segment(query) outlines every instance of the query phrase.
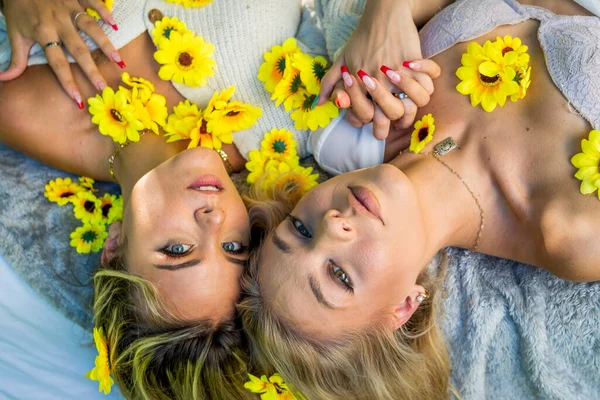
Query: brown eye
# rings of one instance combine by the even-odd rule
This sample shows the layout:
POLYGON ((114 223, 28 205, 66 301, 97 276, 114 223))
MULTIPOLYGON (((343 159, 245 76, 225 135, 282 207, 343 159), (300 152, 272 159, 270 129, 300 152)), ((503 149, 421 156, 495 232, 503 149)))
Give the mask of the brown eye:
POLYGON ((333 272, 337 279, 338 279, 347 285, 349 285, 349 282, 348 277, 344 270, 343 270, 337 266, 334 265, 333 268, 333 272))

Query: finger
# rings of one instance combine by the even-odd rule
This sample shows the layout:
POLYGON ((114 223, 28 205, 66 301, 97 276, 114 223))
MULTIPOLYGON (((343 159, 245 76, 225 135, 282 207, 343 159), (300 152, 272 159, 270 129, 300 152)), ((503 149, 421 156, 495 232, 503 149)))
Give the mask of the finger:
POLYGON ((4 71, 0 72, 0 81, 5 81, 14 79, 21 75, 26 70, 29 55, 29 51, 34 42, 28 39, 26 39, 17 32, 10 32, 9 37, 11 48, 11 59, 9 67, 4 71))
POLYGON ((428 75, 421 73, 414 73, 413 77, 427 92, 430 96, 433 94, 434 90, 434 85, 432 80, 428 75))
POLYGON ((373 128, 373 134, 375 138, 381 140, 385 140, 389 134, 390 126, 390 120, 384 113, 380 107, 376 104, 374 107, 373 128))
POLYGON ((420 83, 406 74, 402 74, 397 71, 387 68, 389 67, 382 66, 382 70, 389 80, 410 98, 418 107, 422 107, 429 103, 430 97, 429 93, 423 88, 420 83))
POLYGON ((400 120, 396 121, 396 127, 400 129, 406 129, 412 126, 416 117, 418 109, 417 105, 409 98, 406 98, 401 100, 404 106, 404 114, 400 120))
POLYGON ((340 69, 341 66, 344 65, 344 57, 340 56, 333 64, 331 68, 327 72, 321 81, 321 86, 319 95, 319 99, 316 105, 323 105, 331 96, 337 82, 339 82, 342 78, 342 73, 340 69))
POLYGON ((403 66, 417 72, 422 72, 428 75, 430 78, 435 79, 439 77, 441 73, 441 69, 439 65, 435 61, 428 59, 421 59, 423 60, 405 61, 403 64, 403 66))
POLYGON ((344 82, 344 86, 350 98, 354 114, 362 123, 367 123, 372 121, 374 113, 374 109, 373 102, 367 98, 358 82, 349 72, 346 66, 341 66, 342 78, 344 82))
POLYGON ((49 65, 56 75, 61 85, 69 96, 75 101, 80 109, 84 109, 84 106, 80 92, 74 80, 70 66, 65 53, 61 46, 56 46, 44 48, 44 44, 51 41, 42 41, 40 43, 45 52, 46 57, 49 65))
POLYGON ((77 28, 90 37, 107 57, 117 63, 121 69, 124 69, 126 66, 118 52, 100 26, 95 20, 87 15, 81 15, 77 20, 77 28))
POLYGON ((102 0, 80 0, 79 2, 83 8, 91 8, 97 11, 100 16, 104 22, 108 23, 114 29, 112 30, 118 31, 119 29, 112 15, 102 0))
POLYGON ((353 109, 348 109, 346 112, 346 117, 348 121, 352 126, 356 128, 360 128, 364 125, 355 115, 352 110, 353 109))
POLYGON ((344 82, 340 80, 336 84, 333 90, 333 93, 331 97, 331 101, 335 103, 338 108, 347 108, 351 106, 351 102, 350 97, 346 91, 344 87, 344 82))
MULTIPOLYGON (((84 42, 75 29, 71 29, 67 32, 61 34, 66 48, 78 64, 88 79, 99 91, 102 91, 107 85, 103 76, 102 76, 93 60, 89 49, 84 42)), ((79 21, 83 18, 90 18, 86 16, 80 16, 79 21)))
POLYGON ((362 70, 359 70, 358 74, 372 99, 389 120, 396 120, 401 118, 404 114, 404 109, 402 101, 397 98, 374 78, 369 75, 362 70))

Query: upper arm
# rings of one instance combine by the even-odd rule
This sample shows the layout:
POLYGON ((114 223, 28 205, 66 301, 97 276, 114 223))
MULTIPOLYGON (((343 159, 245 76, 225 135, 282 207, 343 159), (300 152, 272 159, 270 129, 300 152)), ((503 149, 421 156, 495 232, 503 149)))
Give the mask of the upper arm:
POLYGON ((455 0, 429 0, 425 1, 419 0, 412 0, 413 18, 416 26, 420 28, 424 25, 438 12, 445 7, 453 3, 455 0))

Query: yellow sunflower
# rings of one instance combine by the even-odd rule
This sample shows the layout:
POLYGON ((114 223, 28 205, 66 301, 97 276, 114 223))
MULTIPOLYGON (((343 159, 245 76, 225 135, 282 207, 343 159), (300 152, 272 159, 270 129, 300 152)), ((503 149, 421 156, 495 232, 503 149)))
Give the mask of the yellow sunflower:
POLYGON ((108 193, 105 193, 100 199, 101 203, 100 207, 102 218, 103 223, 107 224, 111 224, 114 222, 122 219, 122 211, 123 213, 122 204, 122 197, 108 193))
POLYGON ((83 254, 87 254, 91 252, 99 252, 103 247, 107 234, 105 225, 100 223, 98 224, 84 223, 83 226, 76 228, 76 230, 70 234, 71 242, 70 240, 70 245, 76 249, 77 253, 83 254))
POLYGON ((261 400, 303 400, 305 397, 299 394, 294 395, 282 378, 278 373, 276 373, 268 378, 264 375, 259 378, 248 373, 249 379, 244 385, 247 390, 253 393, 260 394, 261 400))
POLYGON ((200 119, 190 133, 190 141, 188 145, 188 149, 197 147, 199 145, 202 147, 213 149, 219 149, 222 147, 222 143, 233 143, 233 137, 231 133, 219 136, 213 134, 207 130, 207 123, 204 119, 200 119))
POLYGON ((189 139, 191 131, 196 127, 202 115, 196 104, 191 103, 188 99, 180 102, 178 105, 173 108, 173 113, 168 117, 168 121, 165 127, 165 137, 167 137, 167 142, 171 142, 184 139, 189 139))
POLYGON ((127 72, 123 72, 121 76, 122 81, 131 88, 131 96, 130 101, 137 99, 141 100, 145 104, 149 100, 151 96, 155 91, 155 87, 153 83, 143 78, 139 77, 131 77, 127 72))
POLYGON ((296 142, 293 138, 293 133, 285 129, 278 129, 276 128, 267 133, 261 143, 261 151, 263 155, 270 159, 279 160, 287 159, 296 157, 296 142))
POLYGON ((204 116, 208 123, 208 130, 214 134, 218 134, 220 135, 244 130, 248 129, 256 123, 257 119, 262 116, 262 109, 251 105, 234 101, 228 103, 224 109, 219 111, 215 111, 208 116, 204 116))
POLYGON ((143 122, 145 128, 153 131, 154 133, 159 134, 159 126, 163 128, 166 124, 168 115, 168 110, 166 104, 166 99, 164 96, 154 93, 153 92, 146 103, 144 103, 139 100, 134 100, 133 104, 136 110, 136 114, 139 120, 143 122))
POLYGON ((284 42, 282 46, 273 46, 270 52, 266 52, 264 55, 265 62, 260 66, 259 70, 258 79, 265 84, 265 88, 268 92, 273 93, 276 86, 281 81, 286 70, 287 58, 288 57, 300 51, 294 38, 289 38, 284 42))
POLYGON ((230 86, 229 88, 225 89, 220 92, 215 92, 212 97, 205 109, 204 108, 203 114, 204 118, 210 118, 213 112, 223 110, 227 105, 229 101, 233 96, 235 92, 235 86, 230 86))
POLYGON ((139 141, 140 136, 139 131, 144 129, 144 125, 136 116, 136 108, 127 102, 127 92, 120 90, 116 93, 111 87, 106 87, 103 91, 102 96, 97 95, 93 98, 88 99, 89 106, 89 111, 92 116, 92 122, 99 126, 100 133, 104 135, 109 136, 116 142, 122 144, 128 141, 135 142, 139 141))
POLYGON ((492 44, 501 51, 502 56, 506 55, 506 53, 513 51, 517 54, 515 61, 515 65, 518 67, 525 67, 529 63, 530 57, 527 53, 528 49, 528 46, 522 44, 521 38, 516 37, 514 38, 507 34, 504 38, 497 37, 495 42, 492 44))
POLYGON ((183 5, 186 8, 192 8, 201 7, 206 5, 212 2, 214 0, 164 0, 169 3, 179 4, 183 5))
POLYGON ((483 47, 475 42, 469 43, 467 53, 463 54, 461 61, 462 65, 456 72, 457 77, 462 80, 456 87, 458 92, 464 95, 470 95, 471 105, 475 107, 481 103, 483 109, 488 112, 493 111, 497 105, 503 106, 508 96, 517 93, 519 89, 517 82, 513 80, 516 75, 515 69, 509 65, 516 59, 516 52, 509 52, 502 56, 501 51, 493 47, 490 41, 487 41, 483 47))
MULTIPOLYGON (((600 131, 598 130, 592 130, 587 139, 583 139, 581 143, 582 151, 571 158, 572 165, 578 169, 574 176, 579 180, 581 180, 580 191, 583 195, 591 194, 598 189, 600 189, 600 131)), ((600 198, 600 190, 597 193, 599 200, 600 198)))
MULTIPOLYGON (((93 18, 97 21, 101 21, 101 17, 98 12, 94 9, 90 8, 86 8, 85 11, 89 16, 93 18)), ((104 4, 110 13, 112 11, 114 3, 114 0, 101 0, 104 4)))
POLYGON ((247 177, 247 181, 249 184, 253 184, 263 175, 264 171, 265 165, 269 159, 259 150, 251 150, 249 153, 249 161, 246 162, 245 166, 249 173, 247 177))
POLYGON ((173 31, 177 32, 182 35, 191 32, 187 27, 186 24, 175 17, 169 17, 165 16, 160 20, 155 22, 155 27, 152 31, 153 42, 158 45, 159 45, 162 40, 169 40, 170 36, 173 31))
POLYGON ((75 217, 85 223, 97 224, 102 222, 102 213, 101 208, 102 202, 93 193, 86 191, 82 191, 77 193, 76 197, 71 200, 74 205, 74 213, 75 217))
POLYGON ((75 199, 77 194, 85 189, 77 183, 72 182, 71 178, 67 177, 68 178, 57 178, 54 180, 50 180, 46 186, 45 184, 45 191, 44 196, 51 202, 56 202, 60 207, 70 202, 75 199))
POLYGON ((110 354, 107 341, 105 340, 103 329, 94 327, 93 334, 96 347, 98 354, 95 359, 95 367, 90 371, 86 373, 86 377, 91 380, 98 381, 99 383, 99 392, 103 391, 105 395, 110 393, 111 388, 114 383, 113 379, 111 377, 110 354))
POLYGON ((433 135, 435 131, 434 119, 431 114, 427 114, 414 124, 414 130, 411 136, 410 146, 409 150, 415 153, 419 153, 425 146, 428 143, 433 139, 433 135))
POLYGON ((173 30, 170 35, 170 40, 161 42, 159 50, 155 52, 154 57, 157 62, 162 65, 159 71, 159 77, 164 80, 169 80, 192 87, 202 86, 206 85, 206 78, 214 75, 213 67, 217 64, 211 57, 214 52, 214 46, 206 42, 202 38, 191 33, 181 34, 173 30))
POLYGON ((84 188, 92 192, 96 192, 98 190, 94 188, 95 180, 91 178, 82 176, 78 178, 79 184, 84 188))
POLYGON ((511 101, 515 102, 525 97, 528 89, 531 83, 531 67, 520 67, 516 73, 514 80, 518 83, 519 87, 519 91, 511 96, 511 101))
POLYGON ((310 94, 319 94, 322 79, 325 75, 327 71, 327 60, 320 56, 314 57, 301 53, 296 53, 291 57, 292 65, 295 68, 301 71, 301 80, 310 94))
POLYGON ((277 107, 283 102, 285 111, 289 113, 292 109, 300 107, 305 97, 309 95, 302 82, 300 70, 290 66, 285 71, 283 78, 275 87, 271 100, 275 100, 277 107))
POLYGON ((295 121, 295 128, 299 130, 303 130, 307 129, 314 130, 318 129, 319 127, 324 128, 330 123, 331 119, 336 118, 339 114, 339 110, 332 102, 328 101, 323 105, 312 108, 316 95, 305 96, 305 94, 301 107, 291 113, 291 119, 295 121))
POLYGON ((317 185, 318 174, 312 174, 312 168, 305 168, 301 166, 294 160, 287 160, 277 163, 268 163, 265 167, 265 176, 261 186, 268 193, 278 193, 285 192, 294 201, 298 201, 308 190, 317 185))

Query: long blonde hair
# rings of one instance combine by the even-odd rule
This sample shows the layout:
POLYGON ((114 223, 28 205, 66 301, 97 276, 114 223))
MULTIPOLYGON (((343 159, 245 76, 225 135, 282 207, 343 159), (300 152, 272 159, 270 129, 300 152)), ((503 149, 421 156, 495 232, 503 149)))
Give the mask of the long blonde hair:
MULTIPOLYGON (((256 367, 267 373, 279 372, 290 385, 310 400, 387 399, 392 400, 439 399, 448 398, 453 390, 449 385, 450 369, 449 355, 444 341, 434 319, 439 301, 440 278, 436 276, 426 267, 416 281, 429 291, 430 297, 424 301, 406 324, 395 332, 381 325, 376 325, 364 332, 355 332, 325 343, 310 339, 286 324, 263 299, 258 282, 259 249, 251 255, 249 268, 242 281, 243 298, 238 307, 244 328, 248 336, 251 356, 256 367)), ((284 193, 275 195, 276 200, 267 199, 259 193, 254 193, 252 199, 247 199, 253 233, 263 239, 270 234, 295 206, 284 193)))
POLYGON ((104 330, 109 349, 109 361, 111 372, 123 395, 128 399, 158 400, 163 399, 198 399, 223 400, 255 398, 242 388, 247 374, 243 332, 233 318, 217 323, 210 321, 184 321, 173 314, 162 300, 155 286, 150 282, 127 272, 123 258, 117 257, 97 271, 94 277, 95 294, 93 307, 95 326, 104 330))

